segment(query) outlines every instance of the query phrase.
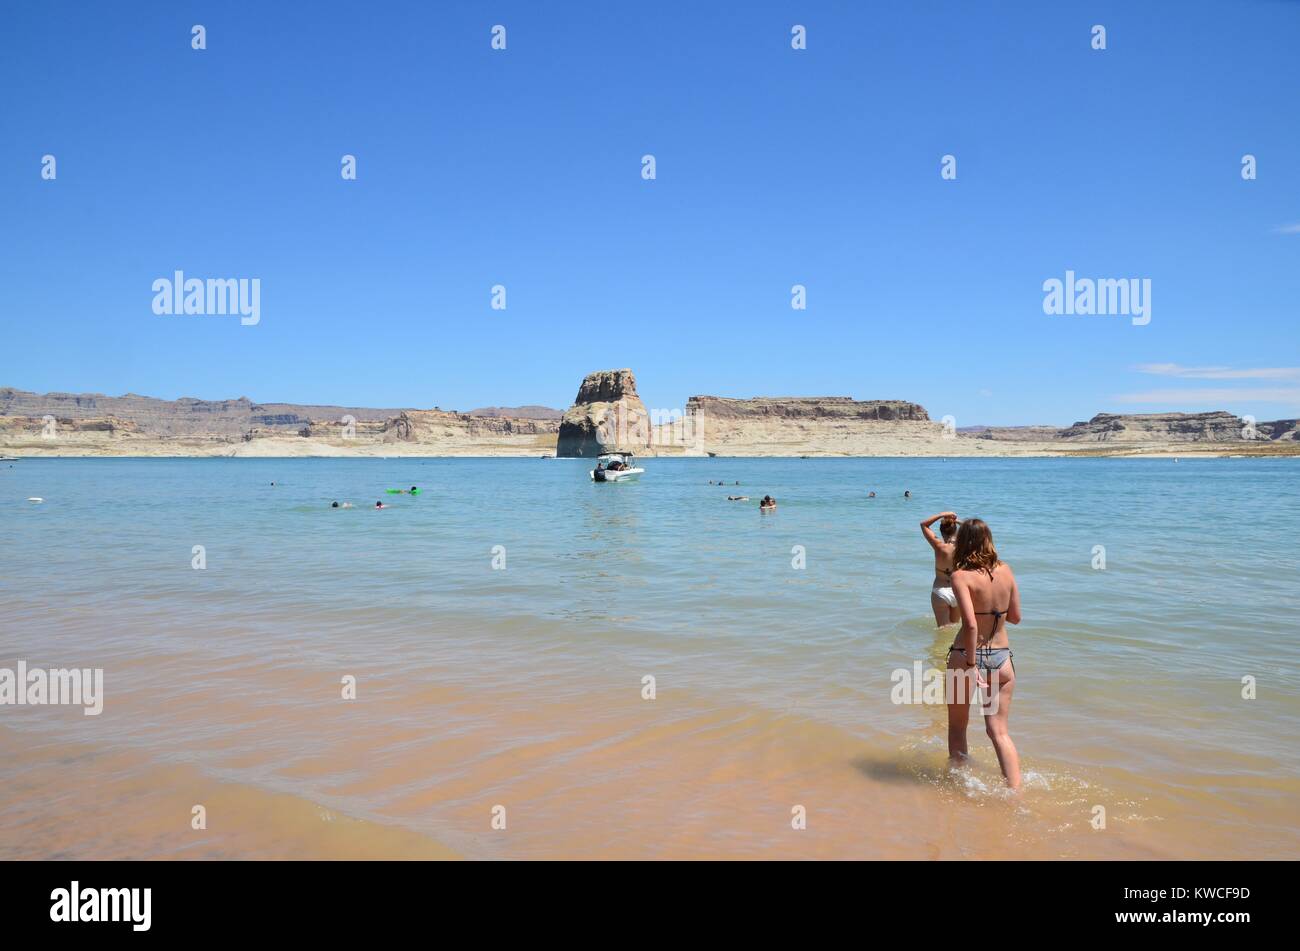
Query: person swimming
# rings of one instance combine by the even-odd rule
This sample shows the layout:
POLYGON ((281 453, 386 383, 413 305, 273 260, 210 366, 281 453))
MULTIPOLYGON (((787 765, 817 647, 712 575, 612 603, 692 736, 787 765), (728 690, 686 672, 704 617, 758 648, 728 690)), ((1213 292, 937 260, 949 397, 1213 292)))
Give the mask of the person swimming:
POLYGON ((769 495, 765 495, 760 502, 760 510, 774 510, 777 504, 775 499, 769 495))
POLYGON ((954 542, 952 583, 961 614, 962 625, 948 653, 948 668, 964 675, 952 678, 957 684, 947 700, 949 759, 956 765, 969 757, 966 735, 973 691, 969 689, 970 680, 989 693, 982 705, 986 732, 993 744, 1002 773, 1011 789, 1021 788, 1019 755, 1007 729, 1016 676, 1006 625, 1021 623, 1021 606, 1017 582, 1010 566, 999 559, 989 527, 981 519, 971 518, 961 523, 954 542))
POLYGON ((942 512, 920 522, 921 532, 934 551, 935 571, 930 598, 937 626, 956 623, 961 619, 956 598, 951 587, 952 561, 955 536, 958 530, 958 522, 955 512, 942 512), (940 533, 942 538, 936 537, 930 526, 936 521, 940 521, 940 533))
POLYGON ((874 491, 870 491, 867 497, 868 498, 874 498, 876 497, 876 493, 874 491))
POLYGON ((748 501, 750 497, 746 496, 736 496, 730 495, 726 498, 731 501, 748 501))
POLYGON ((911 495, 910 490, 905 490, 904 497, 910 499, 911 495))
POLYGON ((337 501, 333 501, 331 507, 334 508, 339 508, 341 504, 337 501))
POLYGON ((375 509, 383 509, 389 507, 381 501, 376 501, 375 505, 375 509))

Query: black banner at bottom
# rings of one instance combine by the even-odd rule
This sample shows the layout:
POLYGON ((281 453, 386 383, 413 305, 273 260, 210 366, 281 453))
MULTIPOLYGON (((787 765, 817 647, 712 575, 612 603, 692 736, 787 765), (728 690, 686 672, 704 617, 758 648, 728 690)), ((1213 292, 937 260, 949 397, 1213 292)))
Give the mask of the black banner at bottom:
POLYGON ((1028 863, 1024 862, 644 863, 148 862, 6 863, 0 911, 7 935, 71 936, 79 940, 161 937, 322 936, 396 936, 433 923, 492 928, 483 937, 496 940, 517 930, 529 941, 589 935, 607 940, 669 939, 663 928, 675 924, 724 930, 733 938, 760 931, 766 940, 789 929, 830 933, 848 928, 863 939, 990 939, 1009 926, 1022 937, 1134 935, 1231 941, 1261 926, 1277 929, 1285 924, 1280 899, 1295 867, 1277 862, 1028 863))

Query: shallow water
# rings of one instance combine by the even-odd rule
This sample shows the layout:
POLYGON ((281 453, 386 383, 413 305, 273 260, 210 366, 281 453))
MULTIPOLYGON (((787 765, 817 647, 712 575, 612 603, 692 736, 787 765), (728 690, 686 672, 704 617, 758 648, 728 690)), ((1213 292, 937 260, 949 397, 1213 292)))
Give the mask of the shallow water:
POLYGON ((583 460, 27 460, 0 470, 0 666, 103 667, 107 700, 98 718, 67 707, 0 706, 0 856, 455 855, 469 856, 1294 857, 1300 845, 1300 693, 1295 677, 1300 625, 1288 601, 1297 571, 1300 512, 1293 500, 1300 460, 1189 459, 649 459, 640 484, 591 485, 583 460), (947 771, 943 707, 891 703, 892 671, 941 664, 952 631, 936 632, 927 599, 933 563, 916 523, 947 508, 986 519, 1021 584, 1025 621, 1010 632, 1018 676, 1011 726, 1027 776, 1023 796, 1007 797, 977 715, 971 729, 972 768, 947 771), (191 805, 212 799, 207 830, 191 829, 191 805), (357 677, 357 699, 340 698, 342 676, 357 677), (1244 676, 1257 677, 1258 699, 1242 699, 1244 676), (415 485, 420 496, 386 496, 383 488, 415 485), (765 492, 781 502, 772 515, 756 510, 765 492), (193 545, 205 546, 206 569, 191 568, 193 545), (790 828, 794 807, 806 809, 807 829, 790 828), (506 829, 491 827, 493 807, 505 807, 506 829), (645 676, 655 677, 656 699, 641 699, 645 676), (1096 545, 1105 546, 1106 569, 1093 569, 1096 545), (1104 831, 1089 822, 1104 807, 1104 831))

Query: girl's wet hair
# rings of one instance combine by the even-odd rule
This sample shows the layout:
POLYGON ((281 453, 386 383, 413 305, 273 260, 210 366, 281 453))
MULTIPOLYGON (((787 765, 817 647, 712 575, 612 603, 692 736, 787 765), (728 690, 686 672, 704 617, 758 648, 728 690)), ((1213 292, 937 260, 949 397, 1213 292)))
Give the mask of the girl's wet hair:
POLYGON ((940 532, 944 541, 951 541, 958 529, 959 524, 955 517, 951 516, 945 516, 940 523, 940 532))

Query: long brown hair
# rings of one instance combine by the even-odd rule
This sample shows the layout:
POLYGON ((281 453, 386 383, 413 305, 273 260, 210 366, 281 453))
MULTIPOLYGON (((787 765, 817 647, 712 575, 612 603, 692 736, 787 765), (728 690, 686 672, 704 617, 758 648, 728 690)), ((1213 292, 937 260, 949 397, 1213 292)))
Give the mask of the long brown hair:
POLYGON ((955 544, 953 561, 955 570, 979 570, 987 573, 992 578, 994 570, 1000 562, 989 527, 982 519, 970 518, 963 521, 958 530, 955 544))

